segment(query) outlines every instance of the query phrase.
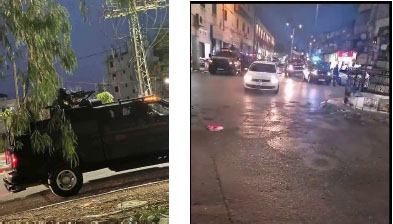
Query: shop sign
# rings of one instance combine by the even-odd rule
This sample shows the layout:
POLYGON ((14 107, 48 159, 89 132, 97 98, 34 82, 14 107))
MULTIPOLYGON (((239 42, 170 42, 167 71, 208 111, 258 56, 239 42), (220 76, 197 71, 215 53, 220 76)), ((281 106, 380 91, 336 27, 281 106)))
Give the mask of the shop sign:
POLYGON ((348 51, 346 52, 342 51, 338 51, 338 57, 353 57, 353 53, 355 52, 352 51, 348 51))
POLYGON ((209 39, 210 35, 209 37, 209 32, 206 30, 201 28, 199 29, 198 30, 198 34, 200 41, 206 43, 210 43, 209 39))

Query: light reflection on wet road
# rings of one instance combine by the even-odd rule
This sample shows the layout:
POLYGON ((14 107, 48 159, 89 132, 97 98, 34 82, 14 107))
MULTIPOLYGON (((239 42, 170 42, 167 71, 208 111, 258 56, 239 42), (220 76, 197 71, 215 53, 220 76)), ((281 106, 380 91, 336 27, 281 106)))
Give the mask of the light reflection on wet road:
POLYGON ((359 118, 344 115, 335 109, 321 111, 320 104, 324 100, 343 97, 345 88, 311 84, 294 79, 280 78, 280 92, 276 95, 272 93, 245 92, 242 83, 242 77, 237 77, 192 73, 191 110, 191 179, 192 223, 361 223, 365 220, 372 220, 376 223, 384 223, 388 218, 388 169, 389 165, 388 150, 388 126, 378 123, 368 123, 367 127, 361 126, 359 118), (225 126, 222 132, 206 132, 205 125, 216 122, 225 126))

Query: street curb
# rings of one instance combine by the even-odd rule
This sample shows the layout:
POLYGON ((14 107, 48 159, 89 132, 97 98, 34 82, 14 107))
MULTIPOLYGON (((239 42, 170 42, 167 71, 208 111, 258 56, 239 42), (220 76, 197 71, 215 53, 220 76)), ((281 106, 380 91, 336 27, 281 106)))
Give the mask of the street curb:
MULTIPOLYGON (((125 190, 137 188, 146 186, 158 184, 166 182, 170 183, 169 182, 169 180, 162 180, 160 181, 159 181, 143 184, 115 190, 99 194, 95 195, 88 196, 86 197, 69 200, 61 202, 48 205, 37 208, 27 210, 10 214, 8 214, 5 216, 16 215, 23 213, 26 213, 42 209, 46 208, 63 204, 71 202, 73 202, 90 198, 103 196, 104 195, 113 193, 125 190)), ((2 217, 1 215, 0 217, 2 217)))
POLYGON ((3 167, 0 167, 0 175, 4 173, 6 171, 12 170, 11 169, 11 167, 7 166, 3 167))

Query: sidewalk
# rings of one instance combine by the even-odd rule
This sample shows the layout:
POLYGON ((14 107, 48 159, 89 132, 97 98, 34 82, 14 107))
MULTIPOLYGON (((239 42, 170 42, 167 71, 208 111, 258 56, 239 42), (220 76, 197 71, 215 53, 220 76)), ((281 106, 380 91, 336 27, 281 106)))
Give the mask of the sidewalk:
POLYGON ((329 112, 334 113, 341 113, 345 116, 349 118, 354 118, 359 119, 362 125, 368 122, 378 122, 386 124, 389 124, 390 115, 389 113, 378 111, 380 112, 374 111, 362 110, 357 108, 353 108, 353 107, 347 104, 345 104, 342 98, 333 98, 335 99, 330 99, 326 101, 321 102, 320 107, 323 108, 329 112))

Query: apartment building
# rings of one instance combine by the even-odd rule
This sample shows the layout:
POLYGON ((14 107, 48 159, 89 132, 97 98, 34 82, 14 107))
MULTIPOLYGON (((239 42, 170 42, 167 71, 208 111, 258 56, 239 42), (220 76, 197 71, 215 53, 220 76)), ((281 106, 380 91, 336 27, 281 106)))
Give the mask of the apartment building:
POLYGON ((205 59, 214 54, 222 48, 234 47, 243 53, 250 54, 259 54, 262 56, 273 52, 274 46, 274 38, 267 30, 255 15, 255 6, 251 4, 191 4, 191 55, 192 64, 194 69, 198 69, 199 65, 200 59, 205 59))
MULTIPOLYGON (((110 92, 114 96, 114 100, 125 99, 129 99, 133 98, 138 97, 138 90, 139 86, 136 73, 133 62, 133 48, 132 44, 129 40, 126 45, 118 47, 113 49, 111 54, 107 56, 106 61, 107 69, 106 76, 106 80, 102 83, 96 84, 96 91, 99 92, 106 91, 110 92)), ((146 59, 149 65, 159 60, 154 56, 152 48, 146 52, 146 59)))

